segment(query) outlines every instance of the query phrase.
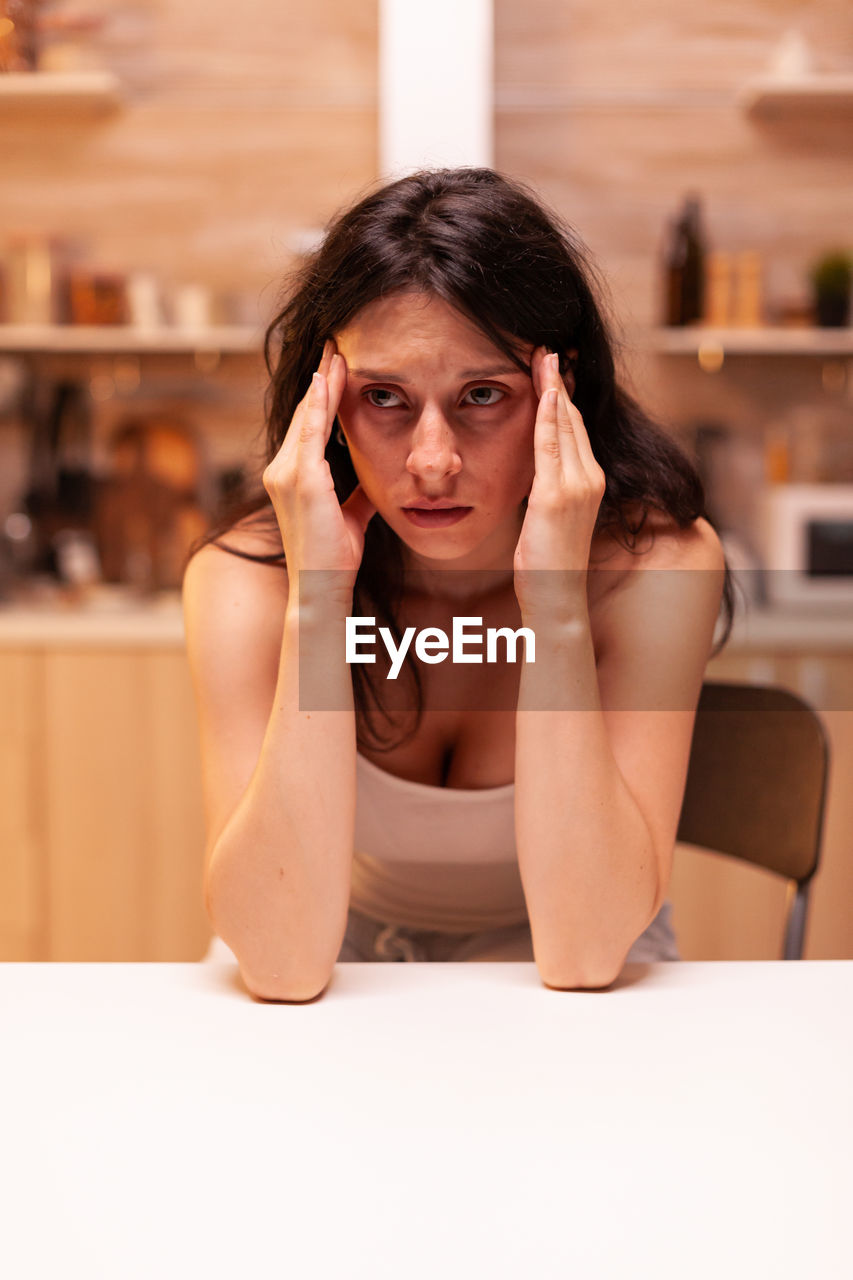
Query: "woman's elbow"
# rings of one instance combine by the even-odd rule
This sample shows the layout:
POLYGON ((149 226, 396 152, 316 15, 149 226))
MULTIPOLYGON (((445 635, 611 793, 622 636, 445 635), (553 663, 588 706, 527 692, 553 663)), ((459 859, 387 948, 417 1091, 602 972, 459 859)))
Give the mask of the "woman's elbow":
POLYGON ((550 966, 537 961, 538 971, 544 985, 550 989, 564 991, 593 990, 603 990, 608 988, 615 982, 622 970, 622 962, 590 961, 579 961, 568 966, 550 966))
POLYGON ((316 1000, 324 993, 331 979, 331 974, 318 975, 300 974, 282 974, 274 972, 258 974, 251 972, 242 962, 239 967, 243 982, 251 997, 260 1002, 305 1003, 316 1000))

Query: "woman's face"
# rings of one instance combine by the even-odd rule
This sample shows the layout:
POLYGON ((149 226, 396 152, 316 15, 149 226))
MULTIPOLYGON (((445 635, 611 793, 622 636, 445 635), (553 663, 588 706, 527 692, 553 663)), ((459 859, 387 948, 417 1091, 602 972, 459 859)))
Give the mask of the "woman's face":
MULTIPOLYGON (((475 325, 443 300, 425 293, 399 293, 371 302, 334 339, 347 364, 347 380, 338 415, 358 479, 381 516, 410 550, 413 562, 453 561, 453 568, 510 567, 522 520, 521 502, 530 492, 534 474, 533 433, 538 401, 530 376, 518 369, 475 325)), ((519 343, 519 355, 529 363, 533 347, 519 343)))

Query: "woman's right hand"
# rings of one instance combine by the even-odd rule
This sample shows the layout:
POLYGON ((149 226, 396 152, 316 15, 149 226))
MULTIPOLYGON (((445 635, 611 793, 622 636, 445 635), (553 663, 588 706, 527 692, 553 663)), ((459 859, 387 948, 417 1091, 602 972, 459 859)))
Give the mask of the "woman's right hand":
POLYGON ((317 580, 318 594, 350 597, 363 553, 366 527, 376 510, 359 484, 342 507, 336 496, 330 469, 324 455, 346 383, 346 363, 330 339, 325 345, 321 362, 310 387, 297 408, 279 451, 263 472, 263 483, 274 508, 281 533, 289 578, 293 586, 299 571, 327 571, 317 580))

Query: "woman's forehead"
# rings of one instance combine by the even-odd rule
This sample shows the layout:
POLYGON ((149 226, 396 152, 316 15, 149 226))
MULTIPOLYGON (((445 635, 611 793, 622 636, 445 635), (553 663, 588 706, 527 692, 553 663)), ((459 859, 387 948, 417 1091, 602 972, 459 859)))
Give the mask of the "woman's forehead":
MULTIPOLYGON (((413 354, 426 349, 445 348, 478 360, 497 360, 506 365, 509 357, 473 321, 442 298, 433 294, 412 291, 395 293, 370 302, 334 335, 339 351, 351 362, 374 364, 380 357, 384 360, 407 351, 413 354)), ((508 336, 521 359, 529 359, 533 345, 508 336)))

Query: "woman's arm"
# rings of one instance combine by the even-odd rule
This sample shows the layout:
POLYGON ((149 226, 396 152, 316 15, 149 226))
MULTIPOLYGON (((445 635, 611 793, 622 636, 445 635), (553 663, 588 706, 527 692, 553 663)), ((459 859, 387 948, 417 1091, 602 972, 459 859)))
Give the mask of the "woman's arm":
POLYGON ((237 955, 246 985, 254 996, 282 1000, 309 1000, 328 983, 343 939, 348 908, 355 802, 355 727, 350 676, 343 662, 331 658, 331 645, 343 654, 341 608, 315 601, 299 615, 283 571, 233 556, 214 546, 204 547, 192 560, 185 576, 184 601, 188 652, 198 705, 208 840, 204 898, 213 927, 237 955), (299 646, 325 667, 329 710, 299 709, 299 646))
POLYGON ((631 571, 602 606, 599 661, 596 667, 585 594, 547 616, 522 618, 536 632, 536 664, 522 674, 516 738, 516 828, 519 862, 531 924, 537 966, 546 984, 557 988, 602 987, 614 981, 632 944, 651 922, 666 897, 697 703, 719 609, 725 563, 719 540, 707 522, 701 520, 680 534, 662 537, 641 568, 631 571))
POLYGON ((351 678, 345 659, 345 625, 364 548, 365 529, 375 510, 359 484, 341 507, 324 453, 346 382, 346 364, 327 340, 319 367, 263 477, 281 537, 288 575, 208 546, 192 560, 184 580, 188 648, 199 708, 210 843, 205 885, 207 909, 215 929, 236 954, 250 992, 268 999, 303 1000, 316 996, 327 985, 343 940, 348 908, 355 809, 355 724, 351 678))
POLYGON ((633 942, 650 923, 666 895, 695 714, 724 582, 724 558, 719 541, 708 523, 698 519, 688 530, 659 535, 638 568, 625 571, 596 607, 597 662, 586 599, 591 545, 606 476, 595 456, 581 415, 570 399, 574 384, 561 379, 557 357, 538 347, 531 360, 533 382, 540 399, 534 431, 535 475, 515 555, 515 584, 524 624, 536 634, 536 664, 523 669, 519 695, 516 743, 516 833, 519 861, 538 968, 547 985, 568 988, 606 986, 616 977, 633 942))

